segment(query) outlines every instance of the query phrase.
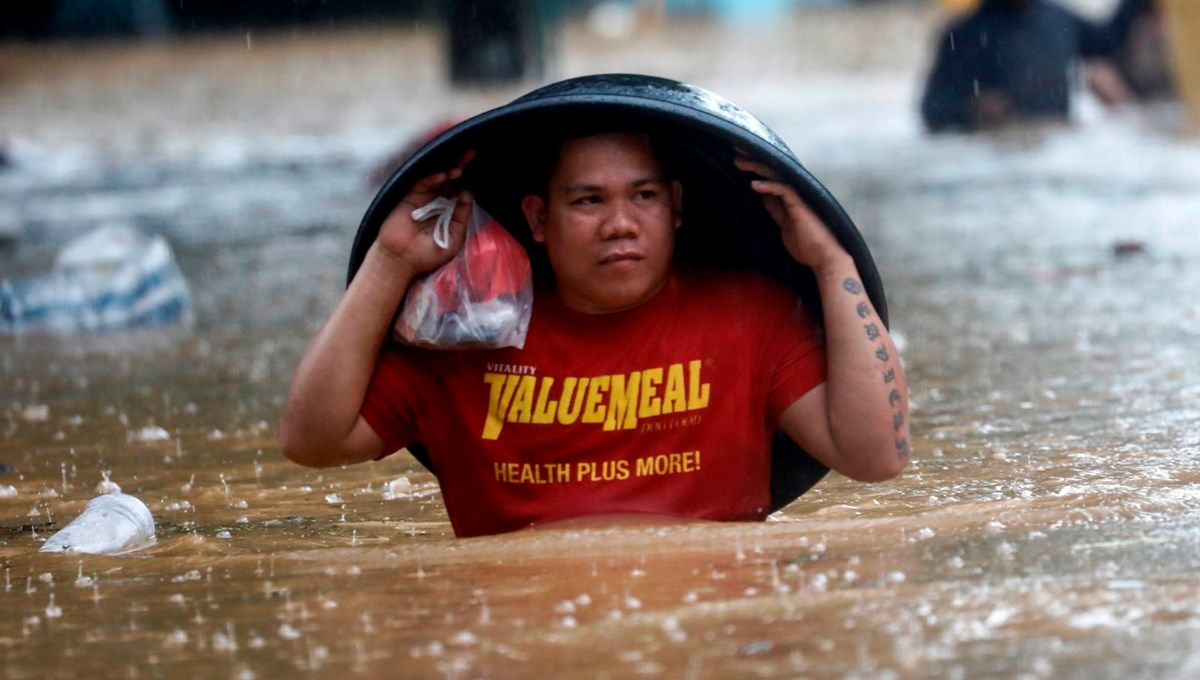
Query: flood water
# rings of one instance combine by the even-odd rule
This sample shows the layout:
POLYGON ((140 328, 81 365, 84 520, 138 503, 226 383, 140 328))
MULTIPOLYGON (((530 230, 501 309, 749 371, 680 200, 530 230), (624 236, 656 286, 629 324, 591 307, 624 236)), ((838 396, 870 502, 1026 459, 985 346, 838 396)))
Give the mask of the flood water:
POLYGON ((0 174, 0 269, 6 277, 45 270, 64 241, 102 224, 129 223, 168 236, 195 296, 197 322, 188 330, 64 338, 0 336, 0 500, 0 677, 491 677, 1188 678, 1200 673, 1200 240, 1200 140, 1179 135, 1179 113, 1167 107, 1113 113, 1084 100, 1073 124, 971 138, 926 138, 912 111, 935 17, 923 6, 900 6, 813 10, 771 31, 679 23, 637 41, 610 44, 568 25, 559 43, 554 76, 617 70, 650 71, 699 84, 741 104, 779 132, 856 219, 883 274, 912 389, 913 462, 897 481, 866 486, 834 475, 765 523, 563 529, 466 540, 453 539, 434 479, 405 454, 347 469, 308 471, 280 458, 276 422, 292 370, 308 338, 338 298, 357 222, 377 188, 371 171, 423 124, 496 106, 528 87, 453 92, 442 82, 436 33, 415 28, 345 30, 329 34, 238 35, 142 46, 0 46, 0 138, 7 141, 9 164, 0 174), (106 479, 146 502, 157 521, 158 544, 124 556, 38 554, 44 539, 77 515, 106 479))

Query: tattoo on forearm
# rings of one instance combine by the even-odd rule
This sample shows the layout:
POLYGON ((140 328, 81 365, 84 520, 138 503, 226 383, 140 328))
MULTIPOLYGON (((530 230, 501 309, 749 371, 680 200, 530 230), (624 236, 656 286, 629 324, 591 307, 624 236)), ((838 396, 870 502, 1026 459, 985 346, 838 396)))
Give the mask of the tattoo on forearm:
MULTIPOLYGON (((888 404, 893 409, 892 420, 893 429, 897 435, 894 441, 896 457, 906 463, 911 455, 911 448, 907 438, 902 436, 906 423, 906 417, 903 408, 903 397, 898 389, 892 388, 888 393, 888 404)), ((892 358, 885 342, 881 342, 875 348, 874 355, 878 360, 889 364, 881 374, 883 384, 892 385, 897 381, 896 367, 889 365, 892 358)), ((883 332, 877 323, 871 322, 863 325, 865 336, 871 343, 883 340, 883 332)), ((858 297, 864 295, 861 283, 853 278, 845 278, 842 284, 843 290, 852 295, 858 297)), ((855 306, 855 312, 858 318, 865 320, 872 316, 873 310, 869 300, 860 299, 855 306)))

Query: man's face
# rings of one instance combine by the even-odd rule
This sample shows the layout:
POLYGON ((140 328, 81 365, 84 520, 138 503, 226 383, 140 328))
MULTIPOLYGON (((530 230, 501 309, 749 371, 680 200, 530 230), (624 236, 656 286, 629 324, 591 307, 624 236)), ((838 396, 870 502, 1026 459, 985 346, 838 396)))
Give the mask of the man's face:
POLYGON ((674 232, 680 223, 681 188, 677 182, 668 182, 647 138, 623 133, 592 136, 568 141, 560 151, 559 162, 548 183, 546 197, 527 196, 522 204, 535 241, 544 243, 555 274, 560 300, 571 309, 588 313, 606 313, 625 310, 645 302, 657 292, 667 280, 674 244, 674 232))

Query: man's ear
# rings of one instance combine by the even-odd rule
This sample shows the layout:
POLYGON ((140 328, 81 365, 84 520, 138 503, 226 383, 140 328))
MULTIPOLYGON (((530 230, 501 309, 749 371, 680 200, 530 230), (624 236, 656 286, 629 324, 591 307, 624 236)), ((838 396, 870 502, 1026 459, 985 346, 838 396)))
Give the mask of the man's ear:
POLYGON ((677 229, 682 225, 682 208, 683 190, 681 182, 673 179, 670 183, 670 188, 672 203, 672 208, 674 216, 674 228, 677 229))
POLYGON ((522 199, 521 207, 530 229, 533 240, 539 243, 543 243, 545 238, 546 206, 544 201, 541 197, 534 194, 529 194, 522 199))

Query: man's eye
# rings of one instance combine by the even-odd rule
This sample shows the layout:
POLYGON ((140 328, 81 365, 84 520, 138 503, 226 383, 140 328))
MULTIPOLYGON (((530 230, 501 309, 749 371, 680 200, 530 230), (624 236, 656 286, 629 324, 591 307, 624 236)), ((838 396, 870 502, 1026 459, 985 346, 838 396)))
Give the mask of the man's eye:
POLYGON ((600 203, 600 197, 593 195, 588 195, 586 196, 582 196, 574 200, 572 204, 581 205, 592 205, 600 203))
POLYGON ((651 189, 645 189, 638 192, 635 196, 638 200, 651 200, 655 199, 658 195, 658 191, 651 189))

